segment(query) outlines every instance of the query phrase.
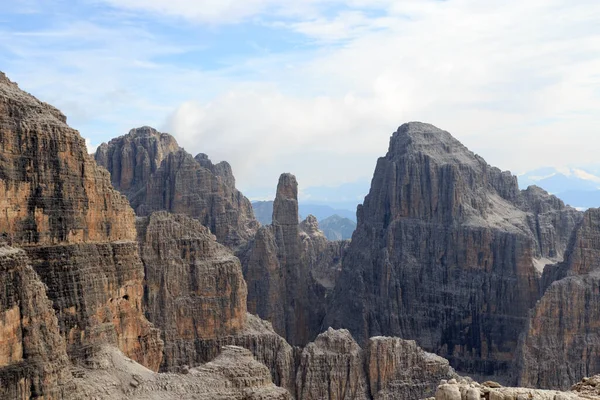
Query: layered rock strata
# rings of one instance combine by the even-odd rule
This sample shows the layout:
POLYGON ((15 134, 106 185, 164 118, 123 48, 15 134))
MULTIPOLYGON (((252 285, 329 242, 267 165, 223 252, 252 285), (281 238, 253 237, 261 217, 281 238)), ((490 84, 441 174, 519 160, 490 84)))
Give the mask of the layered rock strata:
POLYGON ((543 296, 533 309, 522 345, 520 357, 520 369, 519 384, 525 386, 564 389, 568 389, 572 383, 586 376, 600 373, 600 209, 589 209, 585 214, 582 223, 575 231, 564 262, 556 265, 548 265, 543 273, 548 280, 548 276, 563 278, 550 284, 543 296))
POLYGON ((161 332, 165 345, 162 369, 169 370, 184 365, 194 366, 207 361, 198 350, 204 340, 234 335, 242 330, 245 324, 247 291, 240 262, 228 249, 217 243, 210 231, 196 220, 187 216, 170 214, 164 211, 154 213, 146 218, 140 218, 137 223, 140 252, 145 268, 145 288, 144 301, 146 316, 161 332))
POLYGON ((358 210, 358 225, 343 261, 344 267, 335 288, 332 303, 322 326, 347 327, 362 344, 372 335, 386 335, 414 339, 424 348, 449 359, 452 365, 464 372, 488 375, 509 373, 513 365, 519 336, 525 328, 529 311, 539 297, 540 272, 536 268, 552 259, 561 260, 567 245, 566 239, 582 215, 538 188, 519 192, 516 177, 489 165, 446 132, 427 124, 410 123, 401 126, 391 139, 388 154, 378 160, 370 192, 358 210))
POLYGON ((81 367, 74 370, 77 389, 74 399, 89 398, 101 400, 267 400, 291 400, 292 396, 284 389, 276 386, 272 383, 268 369, 262 364, 256 361, 248 350, 228 345, 216 359, 199 367, 186 370, 186 374, 155 373, 127 358, 115 348, 107 347, 90 359, 88 368, 81 367))
POLYGON ((341 256, 347 245, 328 241, 319 229, 315 218, 311 216, 301 223, 298 222, 297 180, 292 174, 282 174, 279 180, 273 211, 273 223, 260 228, 245 250, 239 253, 248 287, 248 311, 272 322, 275 331, 284 337, 291 345, 305 345, 319 333, 326 306, 326 296, 331 291, 341 267, 341 256))
POLYGON ((137 215, 146 216, 155 211, 163 210, 187 215, 197 219, 210 230, 222 244, 235 248, 246 242, 256 231, 258 223, 254 218, 251 203, 235 187, 235 181, 229 164, 225 162, 213 164, 204 153, 194 157, 178 146, 174 138, 167 134, 158 132, 152 128, 143 127, 132 130, 127 134, 100 145, 95 154, 96 161, 110 172, 113 185, 127 196, 137 215))
POLYGON ((365 351, 355 341, 347 330, 334 330, 330 328, 305 347, 299 356, 298 369, 296 376, 296 399, 363 399, 384 400, 417 399, 433 395, 440 380, 459 378, 449 365, 448 361, 438 356, 425 352, 417 346, 415 342, 396 338, 380 337, 371 338, 365 351))
POLYGON ((162 345, 157 332, 142 314, 143 270, 137 251, 133 211, 124 197, 112 188, 109 174, 97 165, 87 153, 85 143, 78 133, 66 124, 66 117, 53 107, 24 92, 2 75, 0 79, 0 208, 4 210, 0 218, 0 234, 13 245, 23 247, 30 256, 32 265, 48 288, 47 295, 53 304, 61 334, 65 339, 69 356, 77 358, 87 353, 100 343, 116 344, 126 355, 152 368, 158 368, 162 355, 162 345))
POLYGON ((59 399, 74 388, 68 368, 69 361, 67 356, 64 339, 60 336, 57 319, 51 303, 46 296, 46 289, 31 266, 24 251, 0 244, 0 399, 59 399))

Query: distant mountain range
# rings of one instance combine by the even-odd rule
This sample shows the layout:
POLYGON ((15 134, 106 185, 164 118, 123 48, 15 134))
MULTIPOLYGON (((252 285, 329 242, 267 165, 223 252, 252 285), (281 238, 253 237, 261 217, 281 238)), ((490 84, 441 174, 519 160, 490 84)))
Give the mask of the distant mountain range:
POLYGON ((600 172, 593 169, 586 170, 579 168, 559 168, 547 167, 534 170, 518 176, 520 189, 524 189, 531 185, 536 185, 555 195, 571 206, 582 209, 600 207, 600 172))
POLYGON ((356 223, 347 218, 344 218, 336 214, 329 217, 319 222, 319 227, 324 233, 326 237, 330 240, 342 240, 351 239, 353 233, 356 228, 356 223))
MULTIPOLYGON (((356 226, 356 215, 353 211, 342 209, 336 209, 327 205, 311 204, 299 204, 300 219, 303 219, 312 214, 317 218, 320 228, 329 240, 339 240, 350 239, 356 226)), ((269 225, 272 221, 273 205, 273 201, 254 201, 252 205, 256 219, 263 225, 269 225)))

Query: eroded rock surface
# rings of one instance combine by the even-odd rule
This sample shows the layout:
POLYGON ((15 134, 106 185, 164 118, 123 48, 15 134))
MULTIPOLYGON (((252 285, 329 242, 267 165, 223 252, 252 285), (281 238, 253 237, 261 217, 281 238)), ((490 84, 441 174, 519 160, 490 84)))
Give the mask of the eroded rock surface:
POLYGON ((495 382, 490 381, 480 384, 469 379, 442 381, 436 392, 435 397, 430 398, 433 400, 477 400, 481 399, 492 400, 567 400, 600 399, 600 393, 594 385, 600 381, 600 376, 590 378, 585 378, 585 380, 577 384, 569 391, 544 390, 532 389, 520 387, 503 387, 495 382))
POLYGON ((303 223, 298 222, 297 180, 292 174, 281 174, 277 188, 277 194, 274 203, 272 224, 260 228, 245 250, 240 252, 245 278, 248 284, 248 311, 272 322, 275 331, 284 337, 291 345, 305 345, 319 333, 326 306, 326 296, 330 292, 341 269, 341 258, 347 243, 329 242, 318 228, 317 219, 310 215, 303 223))
POLYGON ((548 276, 563 278, 551 284, 533 310, 522 346, 519 383, 524 386, 567 389, 575 382, 584 377, 600 373, 600 209, 591 209, 586 211, 582 223, 575 231, 564 262, 556 265, 548 265, 543 274, 549 280, 548 276))
POLYGON ((297 398, 306 400, 329 399, 335 400, 350 399, 362 400, 369 399, 367 381, 364 368, 364 356, 363 351, 347 330, 337 330, 330 329, 317 337, 314 342, 307 345, 304 349, 301 356, 297 376, 297 398))
POLYGON ((154 213, 146 218, 139 218, 137 224, 141 255, 145 268, 145 282, 146 288, 144 297, 145 311, 148 319, 160 329, 165 346, 162 370, 170 370, 185 365, 194 366, 207 361, 198 350, 204 340, 234 335, 245 327, 247 290, 239 260, 225 247, 216 242, 214 235, 198 221, 184 215, 170 214, 164 211, 154 213))
POLYGON ((525 328, 529 311, 539 298, 540 271, 535 268, 552 260, 561 260, 567 245, 566 239, 582 215, 541 190, 519 191, 516 177, 490 166, 446 132, 425 123, 403 124, 392 137, 387 155, 378 160, 369 195, 358 209, 358 225, 343 261, 344 267, 336 285, 331 306, 323 325, 348 328, 361 344, 371 336, 384 335, 414 339, 424 348, 449 359, 452 365, 463 372, 488 375, 509 373, 513 367, 519 336, 525 328))
POLYGON ((60 334, 56 317, 51 303, 46 296, 46 289, 31 266, 25 252, 0 243, 0 399, 56 399, 61 398, 73 388, 72 379, 67 367, 69 363, 64 341, 60 334))
POLYGON ((80 357, 90 352, 97 344, 108 343, 116 345, 128 356, 152 368, 157 368, 162 356, 162 345, 156 329, 144 318, 141 307, 143 270, 137 251, 133 211, 124 197, 112 188, 109 174, 89 157, 83 138, 66 124, 66 117, 53 107, 22 91, 4 76, 0 81, 0 208, 6 211, 0 216, 0 233, 11 245, 23 247, 31 258, 32 265, 48 288, 47 295, 53 304, 61 334, 65 339, 70 357, 80 357))
POLYGON ((155 373, 127 358, 115 348, 106 347, 89 360, 87 366, 82 366, 75 370, 77 390, 76 398, 92 398, 100 400, 222 400, 230 399, 237 400, 292 400, 289 392, 273 384, 267 367, 256 361, 248 350, 234 346, 227 346, 216 359, 199 367, 187 370, 185 374, 155 373))
POLYGON ((221 243, 234 248, 246 242, 256 231, 258 223, 254 218, 251 203, 235 187, 235 181, 229 163, 223 162, 214 165, 204 153, 194 157, 178 146, 174 137, 147 127, 130 130, 128 134, 112 140, 107 144, 101 144, 95 155, 96 161, 110 171, 113 185, 127 196, 138 216, 146 216, 156 211, 165 210, 174 213, 184 214, 197 219, 214 233, 221 243))
POLYGON ((367 373, 371 395, 374 400, 419 399, 434 395, 437 382, 459 377, 450 366, 448 360, 434 354, 425 352, 413 341, 387 337, 374 337, 369 340, 366 363, 367 373))

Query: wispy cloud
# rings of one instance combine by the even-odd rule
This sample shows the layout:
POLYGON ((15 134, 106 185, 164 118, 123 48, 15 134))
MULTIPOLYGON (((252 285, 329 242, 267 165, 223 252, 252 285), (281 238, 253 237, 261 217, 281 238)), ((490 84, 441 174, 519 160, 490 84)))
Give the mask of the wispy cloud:
MULTIPOLYGON (((14 78, 45 100, 57 104, 95 143, 125 132, 135 125, 152 124, 172 132, 187 149, 230 161, 242 189, 276 182, 277 175, 285 170, 297 173, 301 185, 333 185, 371 175, 377 156, 385 153, 390 133, 406 120, 426 120, 452 132, 469 147, 501 167, 521 171, 539 166, 595 163, 600 142, 597 128, 600 117, 600 4, 596 1, 538 0, 524 1, 428 0, 304 0, 198 1, 187 0, 88 0, 77 3, 77 16, 61 1, 53 0, 63 8, 52 14, 52 23, 29 29, 4 28, 0 45, 0 61, 14 78)), ((35 10, 36 1, 29 1, 28 10, 35 10)))

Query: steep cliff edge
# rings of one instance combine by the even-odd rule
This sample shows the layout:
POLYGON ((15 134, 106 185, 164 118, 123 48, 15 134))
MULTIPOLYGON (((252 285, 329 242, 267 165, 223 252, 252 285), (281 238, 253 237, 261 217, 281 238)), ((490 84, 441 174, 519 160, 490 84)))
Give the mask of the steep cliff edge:
POLYGON ((575 382, 583 378, 600 372, 600 209, 591 209, 585 212, 582 222, 575 231, 563 263, 547 266, 544 273, 545 277, 550 280, 549 276, 563 278, 550 284, 543 296, 533 309, 522 345, 520 357, 520 367, 519 384, 525 386, 563 389, 567 389, 575 382))
POLYGON ((154 213, 146 218, 139 218, 137 224, 141 255, 145 268, 145 282, 144 309, 149 320, 160 329, 165 345, 162 370, 171 370, 184 365, 193 366, 206 361, 197 350, 199 343, 204 340, 234 335, 245 327, 247 290, 239 260, 225 247, 217 243, 210 231, 196 220, 184 215, 174 215, 163 211, 154 213))
POLYGON ((162 343, 158 337, 159 333, 144 317, 142 312, 143 268, 137 252, 134 214, 126 199, 111 187, 109 174, 88 155, 84 141, 77 132, 66 124, 66 117, 53 107, 41 102, 23 91, 3 76, 0 80, 0 208, 4 210, 0 218, 0 235, 13 245, 23 247, 30 257, 32 265, 48 288, 47 295, 53 304, 61 334, 65 339, 69 356, 75 358, 87 355, 100 343, 115 344, 128 356, 154 369, 158 368, 162 355, 162 343))
POLYGON ((248 311, 272 322, 275 331, 281 335, 292 345, 305 345, 319 333, 326 308, 326 297, 331 291, 340 272, 342 255, 347 246, 347 242, 329 242, 318 228, 317 219, 310 215, 302 224, 298 220, 298 185, 295 177, 290 174, 282 174, 278 182, 276 198, 274 203, 272 224, 260 227, 256 235, 249 243, 247 247, 238 254, 242 262, 244 275, 248 285, 248 311))
POLYGON ((46 289, 31 266, 24 251, 0 244, 0 399, 27 399, 31 398, 48 399, 62 398, 74 388, 71 375, 67 368, 69 363, 64 340, 60 335, 58 324, 52 305, 46 296, 46 289))
POLYGON ((146 216, 155 211, 164 210, 190 216, 197 219, 215 234, 220 243, 235 248, 246 242, 257 231, 258 223, 254 218, 251 203, 235 187, 235 181, 230 165, 225 162, 213 164, 205 154, 198 154, 195 158, 179 146, 173 137, 165 133, 161 133, 148 126, 132 130, 126 135, 114 139, 99 146, 95 154, 96 162, 110 172, 113 185, 126 195, 138 216, 146 216))
POLYGON ((449 359, 452 365, 463 372, 481 374, 506 374, 511 370, 519 336, 525 327, 529 311, 539 297, 539 267, 551 260, 561 260, 571 231, 581 218, 581 214, 545 192, 536 190, 519 192, 516 177, 490 166, 480 157, 471 152, 448 133, 428 124, 409 123, 401 126, 391 139, 388 154, 378 160, 369 195, 358 209, 358 225, 343 261, 344 267, 335 289, 332 302, 323 325, 349 329, 361 344, 373 335, 386 335, 414 339, 424 348, 449 359))

